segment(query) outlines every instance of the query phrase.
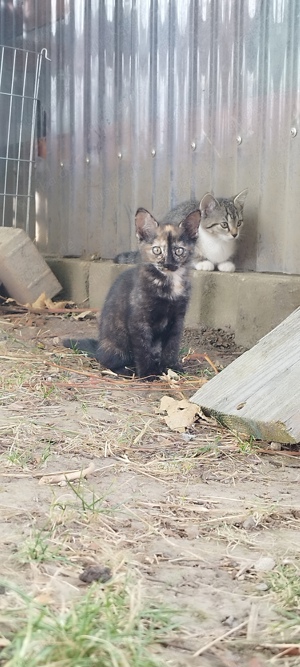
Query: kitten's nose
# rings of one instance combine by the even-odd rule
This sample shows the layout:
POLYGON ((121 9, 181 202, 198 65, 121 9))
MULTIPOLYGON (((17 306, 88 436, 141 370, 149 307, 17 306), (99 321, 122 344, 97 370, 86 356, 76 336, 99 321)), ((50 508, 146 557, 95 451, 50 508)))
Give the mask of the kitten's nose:
POLYGON ((236 232, 231 232, 231 234, 235 239, 237 237, 238 233, 236 232))

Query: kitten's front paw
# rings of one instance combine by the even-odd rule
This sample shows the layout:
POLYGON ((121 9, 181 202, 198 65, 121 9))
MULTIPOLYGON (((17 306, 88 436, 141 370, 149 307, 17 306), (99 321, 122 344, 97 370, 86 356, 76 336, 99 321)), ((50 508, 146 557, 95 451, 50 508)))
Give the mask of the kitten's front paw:
POLYGON ((217 267, 219 271, 224 272, 233 272, 235 271, 235 267, 234 263, 230 261, 219 263, 217 267))
POLYGON ((202 260, 204 261, 197 262, 194 266, 194 267, 196 270, 209 271, 213 271, 214 269, 214 264, 208 260, 202 260))

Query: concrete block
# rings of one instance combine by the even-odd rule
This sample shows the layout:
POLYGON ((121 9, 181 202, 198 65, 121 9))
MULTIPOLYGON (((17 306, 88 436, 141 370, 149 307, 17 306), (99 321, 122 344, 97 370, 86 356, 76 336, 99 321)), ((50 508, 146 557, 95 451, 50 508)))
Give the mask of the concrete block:
POLYGON ((128 270, 129 266, 119 265, 115 264, 109 261, 105 261, 91 262, 89 276, 89 299, 90 307, 102 309, 108 291, 114 281, 124 270, 128 270))
POLYGON ((2 282, 10 296, 20 303, 24 304, 29 303, 33 303, 43 292, 50 299, 62 290, 61 285, 35 246, 24 231, 25 230, 6 227, 0 227, 0 282, 2 282))
MULTIPOLYGON (((228 330, 234 333, 236 344, 249 348, 281 322, 300 305, 300 276, 292 275, 256 273, 227 273, 192 271, 192 294, 185 322, 186 326, 192 328, 204 327, 228 330)), ((70 298, 79 304, 89 301, 90 307, 101 309, 110 286, 118 275, 129 268, 127 265, 117 265, 108 260, 92 262, 76 259, 49 259, 48 262, 63 286, 66 298, 70 298)))
POLYGON ((62 297, 66 299, 74 301, 77 305, 89 305, 89 274, 91 262, 75 258, 58 258, 46 257, 47 263, 63 287, 63 292, 62 297))
POLYGON ((233 323, 233 330, 235 334, 235 340, 237 344, 246 347, 250 347, 258 342, 258 340, 267 334, 278 325, 300 305, 300 276, 295 276, 275 274, 250 273, 233 274, 236 280, 236 289, 237 301, 235 319, 233 323))
POLYGON ((237 306, 236 274, 213 272, 193 271, 191 275, 192 285, 191 299, 186 317, 186 326, 193 328, 200 326, 235 330, 235 324, 237 306))
POLYGON ((200 326, 229 330, 234 333, 236 344, 245 347, 250 347, 279 324, 300 305, 300 276, 276 274, 267 274, 251 272, 246 273, 194 272, 192 278, 192 295, 186 319, 186 326, 193 328, 200 326))

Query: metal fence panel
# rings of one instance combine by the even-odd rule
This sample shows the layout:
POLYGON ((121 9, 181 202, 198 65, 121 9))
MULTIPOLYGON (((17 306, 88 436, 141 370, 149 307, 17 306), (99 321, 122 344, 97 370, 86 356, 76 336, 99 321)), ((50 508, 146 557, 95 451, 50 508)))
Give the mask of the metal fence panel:
POLYGON ((28 0, 25 4, 15 1, 15 20, 6 14, 6 40, 10 30, 10 41, 24 47, 47 48, 51 59, 48 78, 41 82, 42 103, 46 118, 45 154, 42 150, 37 165, 37 240, 40 248, 51 254, 112 257, 116 252, 134 247, 134 211, 139 206, 144 206, 159 216, 179 201, 212 189, 217 196, 234 194, 246 187, 250 188, 245 209, 244 237, 240 245, 239 264, 243 269, 299 273, 300 227, 298 222, 300 161, 299 141, 300 77, 299 60, 300 6, 298 0, 104 0, 72 0, 28 0))
POLYGON ((36 121, 37 99, 41 65, 43 54, 0 45, 0 114, 1 128, 0 151, 0 226, 22 227, 28 233, 34 234, 34 206, 35 198, 32 177, 34 162, 34 144, 36 121))

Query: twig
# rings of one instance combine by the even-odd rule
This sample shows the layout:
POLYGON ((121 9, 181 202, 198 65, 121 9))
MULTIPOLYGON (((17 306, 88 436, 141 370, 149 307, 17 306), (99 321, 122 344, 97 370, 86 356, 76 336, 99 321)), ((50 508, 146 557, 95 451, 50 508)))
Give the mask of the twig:
POLYGON ((206 353, 197 353, 193 352, 188 354, 182 358, 183 363, 186 361, 199 361, 200 364, 200 359, 204 359, 211 366, 215 373, 216 375, 219 371, 214 363, 206 353))
POLYGON ((218 637, 199 649, 194 653, 192 657, 197 657, 205 652, 213 646, 214 646, 224 639, 231 635, 232 634, 237 632, 244 627, 248 625, 248 621, 243 622, 237 626, 231 629, 222 635, 218 637))
MULTIPOLYGON (((247 639, 240 638, 235 641, 235 645, 241 648, 252 648, 259 649, 257 648, 264 649, 273 650, 278 649, 282 651, 296 649, 300 649, 300 643, 269 643, 257 640, 247 641, 247 639)), ((276 658, 279 656, 276 654, 276 658)))
POLYGON ((95 467, 92 462, 87 468, 79 470, 69 471, 53 474, 46 474, 39 480, 39 484, 61 484, 69 482, 67 481, 72 481, 83 478, 95 471, 95 467))
MULTIPOLYGON (((263 454, 285 456, 294 456, 299 457, 300 455, 300 451, 290 451, 274 450, 262 448, 255 448, 255 451, 263 454)), ((286 443, 284 444, 288 444, 290 443, 286 443)))
POLYGON ((214 363, 206 353, 203 356, 204 358, 212 368, 214 370, 215 374, 218 374, 219 372, 215 364, 214 363))
POLYGON ((292 647, 290 647, 286 648, 275 655, 270 661, 271 665, 272 664, 276 662, 278 658, 281 658, 285 656, 292 656, 296 655, 299 656, 300 654, 300 644, 297 645, 292 647))
POLYGON ((247 641, 254 641, 255 637, 257 633, 257 627, 259 611, 259 605, 255 603, 254 602, 251 606, 248 622, 246 637, 247 641))
POLYGON ((151 423, 152 419, 149 419, 145 424, 143 428, 140 432, 135 438, 133 442, 133 445, 135 445, 142 439, 146 432, 150 423, 151 423))

